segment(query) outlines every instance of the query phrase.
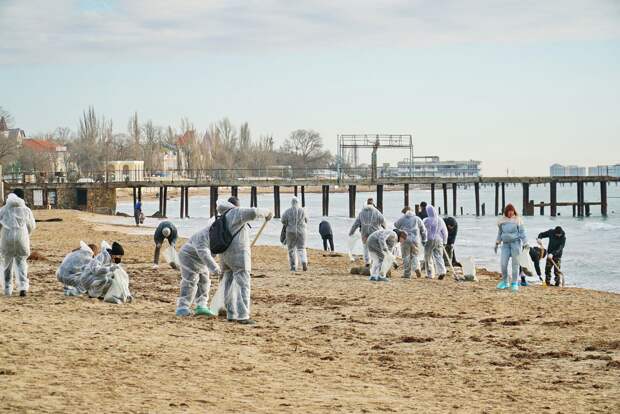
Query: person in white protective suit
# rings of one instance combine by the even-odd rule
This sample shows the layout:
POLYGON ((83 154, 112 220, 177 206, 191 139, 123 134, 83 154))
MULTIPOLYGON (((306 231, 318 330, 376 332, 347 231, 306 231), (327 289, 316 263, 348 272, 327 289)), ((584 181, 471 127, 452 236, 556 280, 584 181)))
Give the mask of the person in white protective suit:
POLYGON ((359 229, 361 234, 365 263, 368 267, 370 263, 370 258, 367 243, 368 237, 374 232, 382 228, 385 229, 386 225, 385 219, 381 212, 374 206, 373 199, 371 198, 367 200, 367 204, 358 215, 349 232, 349 236, 353 236, 356 230, 359 229))
POLYGON ((425 261, 427 274, 427 278, 433 278, 433 269, 439 274, 438 279, 441 280, 446 276, 446 269, 443 257, 444 255, 444 246, 447 242, 448 238, 448 231, 444 220, 440 218, 435 207, 429 204, 426 208, 427 217, 423 219, 423 223, 426 229, 427 235, 427 241, 425 245, 425 261))
POLYGON ((403 215, 394 223, 394 227, 407 233, 407 239, 401 243, 401 249, 404 266, 404 271, 403 278, 411 278, 411 271, 413 270, 418 278, 422 276, 419 268, 418 255, 421 243, 426 243, 427 237, 426 229, 421 220, 408 205, 403 210, 403 215))
POLYGON ((29 287, 27 259, 30 255, 30 235, 36 227, 35 219, 32 212, 25 204, 24 200, 19 198, 16 194, 12 193, 7 196, 5 204, 0 210, 0 258, 3 259, 4 285, 4 295, 11 296, 13 289, 13 275, 16 274, 16 281, 20 296, 26 296, 29 287))
POLYGON ((226 213, 226 221, 229 232, 234 236, 230 245, 221 255, 222 273, 223 277, 221 281, 224 285, 225 306, 228 320, 244 324, 255 324, 250 318, 250 304, 251 282, 250 278, 251 264, 251 250, 249 232, 247 224, 251 221, 260 218, 264 218, 268 221, 272 219, 273 215, 268 209, 260 208, 240 208, 228 201, 218 200, 217 205, 217 212, 221 215, 226 213))
POLYGON ((308 220, 304 209, 300 207, 297 197, 293 197, 291 203, 291 207, 284 212, 281 219, 282 224, 285 229, 286 239, 286 244, 288 251, 289 262, 291 271, 297 271, 297 262, 300 262, 304 271, 308 270, 308 264, 306 248, 306 227, 308 220))
POLYGON ((384 260, 391 257, 390 265, 393 261, 392 253, 398 242, 404 242, 407 238, 407 234, 403 231, 396 229, 394 230, 378 230, 372 233, 368 238, 367 244, 371 262, 370 274, 369 281, 389 281, 386 274, 390 266, 385 266, 384 265, 384 260))
MULTIPOLYGON (((86 292, 89 297, 94 298, 104 299, 113 303, 120 303, 116 298, 108 298, 106 295, 115 282, 114 280, 117 275, 122 274, 126 279, 126 273, 120 266, 121 261, 124 254, 124 249, 119 243, 114 242, 111 247, 104 240, 101 245, 101 252, 83 267, 80 277, 78 290, 81 292, 86 292)), ((128 291, 128 285, 121 301, 123 302, 132 300, 131 295, 128 291)))
POLYGON ((78 296, 82 293, 84 293, 80 288, 80 279, 83 268, 93 260, 93 258, 98 252, 97 246, 93 245, 88 245, 84 242, 80 240, 80 248, 77 249, 66 255, 56 273, 57 278, 59 282, 63 283, 64 291, 64 296, 78 296))
POLYGON ((181 267, 181 271, 180 294, 177 300, 176 316, 189 316, 192 314, 191 309, 192 303, 196 304, 195 315, 215 316, 208 306, 209 292, 211 282, 209 272, 216 273, 220 273, 220 268, 213 257, 209 245, 210 241, 209 232, 214 219, 210 219, 205 228, 194 234, 190 238, 182 247, 179 254, 179 260, 181 267))

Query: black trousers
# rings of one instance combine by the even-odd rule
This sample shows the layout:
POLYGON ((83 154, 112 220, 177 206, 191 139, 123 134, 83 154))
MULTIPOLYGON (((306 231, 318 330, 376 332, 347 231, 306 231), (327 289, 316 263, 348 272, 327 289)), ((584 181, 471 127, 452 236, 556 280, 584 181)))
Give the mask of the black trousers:
POLYGON ((333 253, 334 249, 333 235, 329 235, 327 236, 322 236, 324 251, 327 251, 328 249, 328 241, 329 243, 330 249, 333 253))
POLYGON ((551 280, 551 273, 552 267, 554 270, 555 279, 554 281, 556 286, 560 285, 561 281, 558 269, 561 267, 561 258, 557 257, 553 257, 553 260, 557 266, 557 268, 553 265, 549 259, 546 260, 545 269, 545 280, 547 285, 549 285, 551 280))

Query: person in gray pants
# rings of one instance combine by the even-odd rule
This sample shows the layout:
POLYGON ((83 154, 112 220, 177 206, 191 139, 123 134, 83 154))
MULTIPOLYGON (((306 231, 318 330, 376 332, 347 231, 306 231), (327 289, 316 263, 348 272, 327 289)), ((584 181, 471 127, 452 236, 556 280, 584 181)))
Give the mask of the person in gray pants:
MULTIPOLYGON (((159 260, 160 256, 161 248, 165 240, 169 241, 170 247, 174 249, 178 237, 178 233, 176 228, 172 222, 168 221, 162 221, 158 226, 154 234, 155 249, 153 262, 154 264, 153 268, 158 268, 159 260)), ((171 266, 176 267, 172 263, 171 266)))

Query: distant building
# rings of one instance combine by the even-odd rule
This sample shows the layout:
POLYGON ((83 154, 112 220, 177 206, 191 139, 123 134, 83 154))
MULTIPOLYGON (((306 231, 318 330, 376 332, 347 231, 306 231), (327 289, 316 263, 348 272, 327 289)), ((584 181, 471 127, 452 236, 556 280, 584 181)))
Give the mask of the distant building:
POLYGON ((586 168, 574 165, 562 165, 557 163, 550 166, 550 176, 586 176, 586 168))
POLYGON ((603 176, 620 177, 620 164, 616 164, 614 165, 603 165, 591 167, 588 168, 588 176, 603 176))
POLYGON ((24 130, 17 128, 9 128, 4 117, 0 117, 0 137, 2 138, 15 139, 18 146, 22 144, 22 140, 26 137, 24 130))
MULTIPOLYGON (((436 177, 477 177, 481 175, 481 168, 480 170, 481 161, 471 160, 461 161, 447 160, 441 161, 438 156, 423 157, 415 158, 413 165, 413 176, 436 177)), ((410 161, 406 159, 397 163, 396 174, 390 170, 391 174, 383 174, 386 175, 392 175, 407 176, 410 172, 410 161)))
POLYGON ((109 161, 107 170, 108 172, 108 181, 143 181, 144 177, 144 161, 127 160, 125 161, 109 161))
POLYGON ((57 173, 66 173, 69 160, 69 157, 66 146, 54 142, 50 140, 29 139, 23 138, 21 141, 22 148, 32 151, 33 153, 43 157, 43 162, 49 165, 38 165, 36 169, 50 171, 57 173))

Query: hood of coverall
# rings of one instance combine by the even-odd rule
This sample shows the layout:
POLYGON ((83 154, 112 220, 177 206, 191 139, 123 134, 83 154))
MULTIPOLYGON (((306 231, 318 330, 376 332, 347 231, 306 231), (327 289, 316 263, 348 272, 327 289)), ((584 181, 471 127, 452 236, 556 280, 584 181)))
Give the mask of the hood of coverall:
POLYGON ((5 214, 3 215, 1 225, 9 229, 14 229, 26 226, 28 218, 28 211, 24 201, 24 200, 12 193, 7 196, 5 207, 5 214))

